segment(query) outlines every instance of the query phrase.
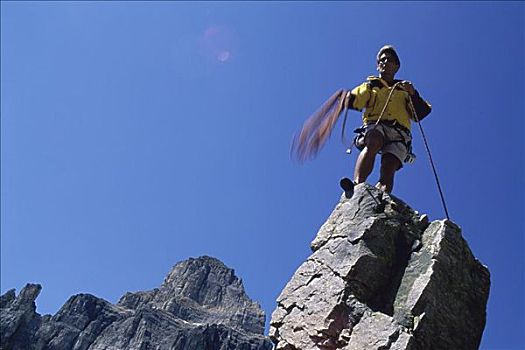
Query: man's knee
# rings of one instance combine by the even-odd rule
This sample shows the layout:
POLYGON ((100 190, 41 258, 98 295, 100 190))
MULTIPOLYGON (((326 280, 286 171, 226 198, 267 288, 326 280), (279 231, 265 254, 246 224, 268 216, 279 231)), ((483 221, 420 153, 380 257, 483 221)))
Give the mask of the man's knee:
POLYGON ((383 135, 378 131, 374 130, 370 130, 366 135, 365 140, 365 144, 367 149, 375 154, 376 153, 381 149, 384 143, 383 135))
POLYGON ((382 172, 384 172, 388 174, 393 174, 402 167, 402 165, 400 161, 397 157, 392 154, 388 153, 384 153, 381 159, 381 164, 382 172))

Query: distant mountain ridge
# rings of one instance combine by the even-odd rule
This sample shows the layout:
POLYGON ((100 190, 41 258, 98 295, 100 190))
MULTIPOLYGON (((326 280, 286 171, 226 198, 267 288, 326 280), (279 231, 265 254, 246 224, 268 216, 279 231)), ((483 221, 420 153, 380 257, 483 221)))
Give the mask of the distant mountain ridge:
POLYGON ((265 316, 260 306, 247 296, 240 279, 218 259, 206 256, 180 262, 174 266, 160 287, 152 290, 125 294, 115 305, 89 294, 79 294, 71 297, 55 315, 40 316, 36 311, 35 301, 42 288, 37 284, 26 284, 17 297, 13 288, 0 297, 0 349, 5 350, 66 350, 128 350, 164 349, 179 350, 268 350, 272 348, 271 342, 263 335, 265 316))

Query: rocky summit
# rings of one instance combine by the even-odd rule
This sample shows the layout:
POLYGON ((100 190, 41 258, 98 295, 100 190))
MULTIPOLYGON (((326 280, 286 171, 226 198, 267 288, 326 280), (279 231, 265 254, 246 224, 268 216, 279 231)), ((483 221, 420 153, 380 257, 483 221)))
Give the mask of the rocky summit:
POLYGON ((420 215, 400 200, 366 184, 356 185, 355 194, 349 199, 343 195, 330 216, 320 229, 311 245, 313 253, 297 270, 278 298, 278 306, 272 314, 270 336, 277 350, 343 349, 348 350, 433 350, 463 350, 478 349, 486 320, 486 306, 490 284, 489 271, 473 255, 458 226, 449 220, 429 222, 427 215, 420 215))
POLYGON ((263 335, 265 316, 260 306, 246 295, 241 280, 235 276, 234 271, 215 258, 202 257, 184 261, 175 265, 160 287, 149 291, 125 294, 115 305, 89 294, 81 294, 71 297, 54 316, 49 315, 41 316, 36 311, 35 301, 41 290, 41 285, 27 284, 16 297, 15 290, 11 290, 0 297, 0 349, 5 350, 31 350, 36 349, 55 350, 126 350, 170 349, 175 350, 268 350, 272 348, 270 340, 263 335))

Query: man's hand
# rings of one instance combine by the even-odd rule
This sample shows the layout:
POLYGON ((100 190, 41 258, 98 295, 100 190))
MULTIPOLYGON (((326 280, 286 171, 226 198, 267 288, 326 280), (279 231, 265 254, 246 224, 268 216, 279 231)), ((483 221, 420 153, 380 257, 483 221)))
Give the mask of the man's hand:
POLYGON ((404 80, 400 85, 402 89, 409 93, 411 96, 415 94, 415 89, 411 82, 404 80))

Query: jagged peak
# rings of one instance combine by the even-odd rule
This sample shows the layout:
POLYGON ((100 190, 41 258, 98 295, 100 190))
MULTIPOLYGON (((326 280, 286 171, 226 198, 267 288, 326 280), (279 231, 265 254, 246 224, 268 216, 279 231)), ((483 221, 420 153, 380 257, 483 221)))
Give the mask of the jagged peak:
POLYGON ((265 316, 260 307, 245 294, 241 281, 235 275, 233 269, 229 268, 218 259, 206 256, 184 260, 175 265, 167 278, 170 282, 152 290, 125 294, 116 305, 90 294, 78 294, 71 297, 54 316, 41 316, 36 313, 34 301, 41 289, 40 285, 27 284, 17 298, 13 288, 0 297, 0 349, 14 348, 36 350, 43 347, 67 349, 82 348, 100 349, 104 348, 133 349, 145 347, 153 347, 161 349, 200 350, 211 344, 216 348, 227 349, 268 350, 272 347, 269 339, 263 336, 265 316), (196 293, 197 298, 191 299, 192 292, 196 293))
POLYGON ((235 274, 234 270, 228 267, 218 259, 207 256, 202 256, 198 258, 193 258, 177 263, 172 269, 165 279, 160 289, 162 294, 168 294, 167 297, 174 296, 183 296, 191 299, 201 305, 216 306, 222 304, 224 294, 237 294, 239 299, 247 299, 242 282, 235 274))
POLYGON ((12 304, 12 303, 15 299, 16 298, 15 289, 11 289, 7 291, 7 292, 0 296, 0 308, 4 308, 7 307, 12 304))
POLYGON ((219 259, 207 256, 203 256, 196 258, 190 258, 176 264, 171 270, 160 287, 152 290, 143 292, 127 293, 120 299, 117 305, 130 310, 138 310, 146 307, 165 311, 187 322, 204 323, 213 320, 214 322, 226 324, 235 329, 241 329, 250 333, 261 334, 264 329, 265 314, 259 304, 249 298, 245 291, 241 280, 235 275, 234 270, 228 267, 219 259))
POLYGON ((229 277, 226 282, 237 279, 235 275, 235 271, 227 266, 220 260, 214 257, 204 255, 197 258, 190 257, 187 260, 181 261, 174 265, 170 272, 166 278, 168 281, 172 274, 180 273, 180 269, 188 269, 205 267, 210 269, 210 271, 216 274, 222 274, 229 277))
POLYGON ((27 283, 21 290, 17 297, 16 293, 16 289, 11 289, 7 291, 7 292, 0 296, 0 308, 8 307, 13 304, 20 305, 31 305, 35 307, 34 303, 37 298, 42 290, 41 284, 27 283))

